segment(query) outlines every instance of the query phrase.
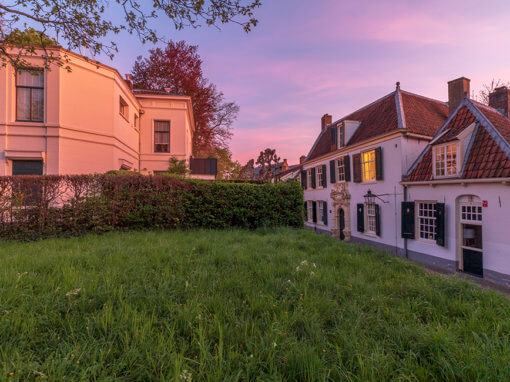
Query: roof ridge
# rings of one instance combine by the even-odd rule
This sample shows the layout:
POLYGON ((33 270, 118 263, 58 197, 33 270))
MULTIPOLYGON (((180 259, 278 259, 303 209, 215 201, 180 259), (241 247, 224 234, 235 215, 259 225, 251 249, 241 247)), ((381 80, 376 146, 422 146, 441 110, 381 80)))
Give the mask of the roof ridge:
POLYGON ((482 124, 491 137, 507 156, 510 158, 510 144, 503 135, 492 123, 478 108, 470 99, 466 98, 466 105, 468 108, 482 124))
POLYGON ((351 112, 343 117, 333 122, 327 126, 325 127, 327 128, 345 120, 351 115, 359 112, 387 98, 395 93, 395 91, 391 92, 360 108, 356 110, 351 112))
POLYGON ((396 90, 395 93, 395 101, 398 120, 398 125, 399 129, 405 129, 407 128, 406 123, 405 114, 403 106, 403 103, 400 90, 400 86, 398 85, 396 90))
POLYGON ((418 94, 403 90, 399 90, 402 92, 408 95, 420 98, 440 104, 446 106, 448 105, 448 102, 441 101, 433 98, 428 97, 418 94))
POLYGON ((395 91, 393 91, 378 99, 356 110, 351 112, 347 115, 331 123, 321 130, 320 134, 317 137, 307 155, 304 161, 308 161, 310 155, 314 150, 320 140, 320 139, 325 132, 329 130, 329 128, 339 123, 348 119, 347 117, 348 117, 365 109, 377 103, 382 101, 395 93, 395 91))

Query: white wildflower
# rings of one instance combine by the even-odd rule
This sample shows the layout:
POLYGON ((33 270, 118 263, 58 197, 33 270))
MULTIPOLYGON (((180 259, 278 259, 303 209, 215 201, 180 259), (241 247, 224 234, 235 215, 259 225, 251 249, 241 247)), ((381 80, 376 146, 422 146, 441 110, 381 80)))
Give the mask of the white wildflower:
POLYGON ((308 264, 307 260, 303 260, 301 263, 301 265, 305 265, 304 266, 308 265, 308 264))
POLYGON ((184 369, 181 373, 179 377, 180 380, 183 381, 192 381, 192 373, 185 369, 184 369))
POLYGON ((296 272, 299 272, 300 271, 300 267, 298 265, 296 268, 296 272))
POLYGON ((66 293, 66 296, 77 295, 78 295, 81 290, 81 288, 80 288, 73 290, 66 293))
POLYGON ((275 349, 277 345, 276 342, 273 342, 273 346, 275 349))
POLYGON ((310 274, 311 276, 315 275, 315 272, 311 271, 310 274))
POLYGON ((316 268, 316 264, 314 263, 312 263, 313 267, 316 268))

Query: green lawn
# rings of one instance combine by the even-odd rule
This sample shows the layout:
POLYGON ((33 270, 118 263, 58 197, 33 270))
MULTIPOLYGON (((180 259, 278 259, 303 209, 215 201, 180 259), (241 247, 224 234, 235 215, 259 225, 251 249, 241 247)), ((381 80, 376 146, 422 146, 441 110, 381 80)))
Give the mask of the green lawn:
POLYGON ((30 243, 0 242, 0 380, 111 380, 124 378, 130 380, 364 380, 508 380, 510 373, 510 303, 506 296, 480 288, 459 278, 434 275, 417 266, 368 248, 342 244, 329 237, 302 230, 281 229, 274 231, 214 231, 113 233, 69 239, 53 239, 30 243))

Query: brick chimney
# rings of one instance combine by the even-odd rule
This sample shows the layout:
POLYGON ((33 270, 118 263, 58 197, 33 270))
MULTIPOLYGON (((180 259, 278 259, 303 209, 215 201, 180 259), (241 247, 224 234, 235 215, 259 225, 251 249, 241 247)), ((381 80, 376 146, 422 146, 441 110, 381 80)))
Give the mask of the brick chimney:
POLYGON ((464 77, 459 78, 448 82, 448 99, 449 109, 450 115, 454 111, 464 98, 464 97, 469 98, 470 94, 470 80, 464 77))
POLYGON ((328 114, 324 114, 321 119, 321 131, 324 130, 325 127, 332 123, 332 116, 328 114))
POLYGON ((301 157, 300 155, 299 162, 301 164, 303 164, 306 158, 305 154, 304 156, 303 154, 301 157))
POLYGON ((510 90, 505 86, 496 88, 492 93, 489 94, 489 106, 497 110, 506 117, 508 118, 509 114, 510 96, 510 90))

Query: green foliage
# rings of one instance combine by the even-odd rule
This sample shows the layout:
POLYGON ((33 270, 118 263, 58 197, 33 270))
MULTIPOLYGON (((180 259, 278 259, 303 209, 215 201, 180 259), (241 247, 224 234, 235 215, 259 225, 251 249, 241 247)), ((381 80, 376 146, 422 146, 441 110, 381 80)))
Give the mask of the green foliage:
POLYGON ((101 232, 117 229, 145 229, 152 228, 173 229, 212 228, 223 229, 236 227, 253 229, 261 227, 275 227, 280 226, 303 227, 303 199, 302 190, 297 182, 274 185, 193 180, 170 174, 166 176, 143 176, 138 173, 126 174, 117 171, 112 174, 104 174, 73 176, 44 176, 0 177, 0 238, 9 239, 27 240, 50 236, 75 235, 90 231, 101 232))
POLYGON ((505 381, 510 373, 510 303, 507 297, 451 276, 434 275, 415 265, 367 247, 344 244, 324 235, 317 235, 307 230, 262 229, 254 231, 189 231, 112 233, 68 239, 53 239, 32 243, 0 243, 0 375, 3 380, 92 380, 241 380, 282 381, 505 381))
POLYGON ((172 175, 184 176, 190 172, 187 165, 185 160, 179 160, 179 159, 175 157, 170 157, 169 162, 168 173, 172 175))
POLYGON ((130 170, 111 170, 106 172, 107 175, 136 175, 141 176, 141 174, 139 172, 130 170))
POLYGON ((36 30, 33 28, 28 28, 22 31, 18 29, 15 29, 5 37, 4 41, 10 44, 13 44, 18 46, 29 45, 40 45, 42 46, 57 45, 57 41, 55 39, 51 38, 44 33, 36 30))

